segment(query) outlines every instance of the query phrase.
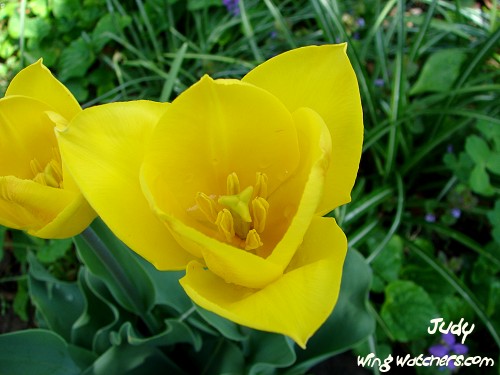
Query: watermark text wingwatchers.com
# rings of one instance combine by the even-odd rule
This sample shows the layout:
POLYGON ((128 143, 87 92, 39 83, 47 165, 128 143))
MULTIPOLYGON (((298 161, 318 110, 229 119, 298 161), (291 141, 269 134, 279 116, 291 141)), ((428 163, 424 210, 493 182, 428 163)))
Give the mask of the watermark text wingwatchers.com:
POLYGON ((476 366, 480 367, 484 366, 489 367, 495 364, 492 358, 476 356, 469 356, 465 355, 468 349, 465 345, 465 340, 475 327, 474 323, 467 329, 469 324, 462 319, 456 324, 450 323, 447 327, 442 317, 430 320, 431 325, 428 328, 428 333, 432 334, 439 332, 443 334, 444 344, 435 346, 435 350, 430 350, 431 354, 421 354, 415 357, 410 355, 393 357, 390 353, 386 358, 378 358, 373 352, 364 357, 360 356, 357 357, 357 365, 364 367, 378 367, 380 372, 387 372, 391 370, 392 366, 405 367, 403 366, 416 367, 448 367, 448 368, 476 366), (458 337, 462 336, 461 344, 455 344, 455 340, 454 335, 458 337))

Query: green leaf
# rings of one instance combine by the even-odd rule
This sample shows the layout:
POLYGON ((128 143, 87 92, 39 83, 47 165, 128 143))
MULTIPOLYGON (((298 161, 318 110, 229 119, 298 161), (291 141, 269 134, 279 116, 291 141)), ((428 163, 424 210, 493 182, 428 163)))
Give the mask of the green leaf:
POLYGON ((221 1, 217 0, 188 0, 188 10, 191 11, 195 11, 210 7, 211 6, 219 6, 221 5, 221 1))
POLYGON ((452 88, 453 84, 460 74, 460 68, 467 56, 463 49, 445 49, 433 53, 426 61, 416 82, 410 91, 410 95, 420 94, 426 92, 447 92, 452 88))
POLYGON ((71 338, 71 331, 73 324, 81 314, 83 310, 83 297, 81 292, 76 283, 69 283, 58 280, 45 270, 41 264, 37 261, 35 256, 31 252, 27 254, 30 267, 29 272, 29 289, 31 298, 38 311, 42 316, 48 328, 60 335, 68 342, 71 338))
POLYGON ((101 51, 105 44, 111 41, 110 34, 116 34, 120 35, 123 29, 128 26, 131 22, 131 18, 127 16, 120 16, 116 13, 108 13, 101 18, 98 22, 92 33, 92 39, 96 52, 101 51))
POLYGON ((492 153, 486 162, 486 167, 489 171, 498 175, 500 175, 500 151, 496 153, 492 153))
POLYGON ((401 268, 403 253, 403 241, 398 235, 394 235, 383 250, 378 255, 372 263, 372 268, 375 274, 385 281, 390 282, 397 279, 401 268))
POLYGON ((84 41, 81 37, 71 42, 69 46, 65 48, 61 54, 59 64, 58 73, 59 71, 58 77, 61 81, 65 81, 71 78, 75 77, 79 78, 84 77, 87 72, 88 68, 92 65, 95 60, 95 56, 90 44, 84 41))
POLYGON ((360 253, 353 249, 349 249, 344 266, 340 293, 338 301, 333 312, 324 324, 308 342, 306 350, 296 349, 297 357, 296 365, 286 372, 287 375, 303 374, 308 369, 320 362, 334 355, 342 352, 356 345, 372 334, 375 328, 375 319, 368 307, 368 294, 372 278, 372 271, 360 253))
POLYGON ((92 229, 95 233, 94 240, 99 241, 98 248, 93 248, 94 244, 91 245, 84 236, 87 232, 74 238, 76 244, 79 257, 92 273, 104 282, 106 286, 119 303, 125 308, 130 311, 140 315, 144 312, 150 311, 155 301, 155 289, 148 275, 138 260, 138 256, 134 253, 112 234, 102 221, 98 219, 92 223, 92 229))
POLYGON ((125 322, 120 328, 118 332, 112 332, 112 343, 117 346, 126 343, 134 346, 147 345, 151 347, 164 346, 172 346, 181 343, 186 343, 191 345, 197 351, 201 348, 202 344, 201 338, 198 333, 193 331, 188 325, 175 319, 167 319, 165 322, 165 329, 159 334, 145 338, 139 334, 137 332, 130 322, 125 322))
POLYGON ((485 169, 484 165, 476 165, 473 169, 470 175, 469 181, 471 189, 475 192, 486 196, 490 196, 494 194, 494 191, 490 183, 489 176, 485 169))
POLYGON ((3 226, 0 226, 0 262, 3 258, 4 254, 4 247, 5 235, 7 228, 3 226))
POLYGON ((165 305, 175 310, 180 316, 192 308, 193 305, 190 299, 180 285, 179 280, 181 278, 185 275, 185 271, 158 271, 153 265, 142 258, 136 257, 137 261, 141 264, 151 281, 155 290, 154 295, 154 305, 165 305))
POLYGON ((73 324, 71 334, 71 342, 79 346, 84 347, 97 353, 102 353, 110 347, 109 334, 112 329, 118 325, 119 319, 119 312, 116 307, 93 292, 89 284, 88 277, 89 273, 86 267, 81 267, 78 279, 80 288, 84 297, 84 305, 83 312, 73 324))
POLYGON ((204 309, 196 305, 196 310, 199 315, 208 323, 213 327, 225 337, 231 340, 238 341, 243 340, 247 338, 241 331, 241 327, 234 323, 218 315, 204 309))
POLYGON ((43 263, 51 263, 63 257, 71 248, 73 243, 71 239, 64 239, 60 240, 51 240, 46 244, 38 251, 36 253, 38 260, 43 263))
POLYGON ((480 165, 484 165, 490 157, 491 153, 487 143, 480 137, 476 135, 473 135, 466 138, 465 149, 466 151, 475 163, 480 165))
POLYGON ((437 309, 426 291, 421 287, 410 281, 397 280, 389 284, 386 288, 386 294, 384 303, 381 309, 381 316, 390 331, 395 339, 402 342, 406 342, 427 336, 427 328, 430 320, 438 316, 437 309))
POLYGON ((233 343, 221 337, 217 338, 209 338, 204 340, 202 350, 198 353, 194 359, 197 363, 199 368, 195 373, 200 374, 245 374, 244 368, 245 358, 240 348, 233 343))
POLYGON ((112 347, 103 354, 85 371, 80 375, 136 375, 153 374, 186 375, 178 367, 178 366, 162 353, 159 349, 146 346, 140 346, 122 345, 112 347))
POLYGON ((51 2, 52 8, 52 12, 55 18, 67 18, 74 19, 75 15, 79 13, 81 4, 79 0, 52 0, 51 2))
POLYGON ((248 347, 245 353, 245 359, 248 364, 246 374, 253 375, 275 374, 277 368, 284 368, 294 364, 296 357, 293 341, 285 336, 276 334, 249 329, 245 329, 248 330, 248 347))
POLYGON ((19 318, 24 321, 28 321, 28 316, 27 311, 29 300, 29 295, 26 286, 25 287, 26 282, 24 280, 23 282, 19 281, 17 284, 17 289, 15 297, 13 303, 13 307, 14 311, 19 318))
MULTIPOLYGON (((81 375, 83 368, 79 367, 71 357, 70 350, 66 342, 59 336, 53 332, 39 329, 33 329, 0 335, 0 374, 5 375, 44 375, 48 374, 53 375, 81 375)), ((79 356, 79 363, 83 357, 79 356)))

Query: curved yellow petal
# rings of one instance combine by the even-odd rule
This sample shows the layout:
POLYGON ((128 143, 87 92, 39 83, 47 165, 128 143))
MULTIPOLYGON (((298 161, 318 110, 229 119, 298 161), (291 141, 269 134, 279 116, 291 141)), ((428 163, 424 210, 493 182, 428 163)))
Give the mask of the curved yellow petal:
POLYGON ((322 215, 327 213, 336 207, 350 201, 350 193, 355 180, 359 164, 362 146, 363 134, 363 126, 361 102, 356 77, 345 51, 346 44, 337 45, 311 46, 295 49, 277 56, 258 66, 244 77, 242 81, 251 83, 268 91, 273 94, 284 103, 291 112, 301 107, 309 107, 316 111, 324 120, 330 131, 332 139, 332 152, 331 165, 328 172, 322 201, 317 212, 322 215))
POLYGON ((186 225, 175 218, 162 212, 157 212, 158 216, 163 219, 180 245, 195 255, 204 259, 206 266, 214 273, 227 283, 232 283, 242 287, 253 288, 261 288, 279 278, 282 274, 282 268, 277 265, 251 253, 222 242, 199 231, 186 225))
POLYGON ((60 212, 64 211, 72 202, 74 198, 74 194, 60 189, 41 185, 33 181, 21 179, 13 176, 0 176, 0 224, 8 226, 12 228, 26 230, 32 230, 36 231, 41 229, 54 220, 60 212))
POLYGON ((266 173, 269 177, 268 188, 271 193, 296 169, 299 158, 297 138, 290 113, 275 97, 264 90, 236 80, 213 80, 205 75, 200 81, 188 89, 173 102, 155 129, 143 166, 145 182, 160 209, 168 214, 174 213, 179 218, 187 222, 186 210, 195 204, 195 196, 199 192, 209 195, 226 195, 226 178, 233 172, 237 174, 242 188, 255 184, 256 172, 266 173))
POLYGON ((139 179, 139 173, 146 145, 158 120, 167 108, 167 104, 144 101, 135 101, 126 103, 114 103, 88 108, 75 117, 65 129, 58 129, 58 137, 63 161, 90 204, 114 233, 131 248, 160 269, 183 269, 192 257, 179 246, 162 223, 151 210, 141 190, 139 179))
POLYGON ((300 164, 295 173, 268 198, 269 204, 268 226, 269 230, 262 233, 262 239, 265 244, 273 236, 280 233, 279 226, 285 226, 286 233, 279 239, 272 239, 268 242, 276 243, 270 254, 262 254, 270 261, 279 265, 285 270, 301 242, 310 222, 315 214, 322 195, 325 178, 329 165, 331 150, 330 134, 322 118, 314 111, 309 108, 299 108, 293 115, 298 136, 301 156, 300 164))
MULTIPOLYGON (((81 193, 79 191, 73 194, 72 200, 50 223, 39 229, 32 229, 28 230, 28 233, 34 236, 47 239, 64 238, 68 238, 77 235, 87 228, 96 216, 95 212, 88 203, 81 193)), ((68 189, 64 190, 68 193, 68 189)))
POLYGON ((51 109, 46 104, 32 98, 21 96, 12 96, 0 99, 0 175, 13 175, 20 178, 30 179, 34 177, 30 162, 35 159, 44 167, 54 156, 54 152, 57 152, 57 141, 54 133, 53 124, 44 117, 43 112, 51 109))
POLYGON ((69 90, 55 78, 49 70, 45 67, 41 59, 22 70, 13 78, 6 92, 5 96, 20 95, 30 97, 38 100, 49 105, 51 109, 59 113, 64 117, 69 120, 81 110, 80 106, 69 90))
POLYGON ((347 248, 346 237, 332 218, 315 217, 312 222, 302 244, 291 263, 285 275, 263 289, 251 289, 227 283, 195 261, 188 265, 186 276, 180 280, 181 285, 193 301, 202 307, 237 323, 257 329, 289 335, 300 347, 305 348, 307 341, 328 317, 332 311, 339 294, 342 270, 347 248))

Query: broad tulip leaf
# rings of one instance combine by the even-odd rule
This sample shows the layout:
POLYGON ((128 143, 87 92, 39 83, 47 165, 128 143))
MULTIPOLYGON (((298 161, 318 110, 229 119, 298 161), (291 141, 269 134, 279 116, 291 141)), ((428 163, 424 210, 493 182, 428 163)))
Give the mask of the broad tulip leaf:
POLYGON ((398 280, 389 284, 386 288, 386 294, 385 301, 381 310, 381 316, 394 338, 401 342, 407 342, 428 336, 427 329, 430 320, 438 316, 438 312, 432 300, 424 289, 411 281, 406 281, 398 280))
POLYGON ((213 327, 225 337, 231 340, 240 341, 245 339, 246 335, 241 332, 241 327, 235 323, 218 315, 204 309, 196 305, 196 310, 199 315, 209 324, 213 327))
POLYGON ((368 309, 368 294, 372 279, 372 271, 360 253, 353 249, 349 249, 344 265, 341 288, 339 298, 334 310, 328 319, 315 335, 309 340, 306 350, 297 349, 297 364, 285 373, 289 375, 301 374, 316 364, 328 358, 351 348, 363 340, 372 333, 375 327, 375 318, 368 309))
POLYGON ((54 375, 80 375, 85 368, 91 363, 92 355, 85 355, 83 351, 72 348, 59 336, 53 332, 40 329, 33 329, 0 335, 0 373, 7 375, 43 375, 47 374, 54 375), (72 358, 71 354, 76 355, 76 361, 72 358))
POLYGON ((197 370, 190 373, 209 374, 245 374, 244 367, 244 356, 239 347, 229 340, 224 340, 220 338, 210 338, 204 340, 202 350, 198 353, 196 353, 196 359, 197 370))
POLYGON ((253 375, 274 374, 277 368, 284 368, 290 366, 295 362, 296 358, 293 341, 285 336, 277 334, 248 329, 249 333, 248 351, 245 353, 246 361, 248 364, 246 373, 253 375))
POLYGON ((188 326, 184 323, 174 319, 167 319, 165 322, 165 327, 164 331, 156 335, 148 337, 144 337, 137 333, 135 327, 129 322, 127 322, 121 326, 118 332, 113 332, 112 337, 112 342, 117 346, 126 343, 135 346, 147 345, 151 347, 164 346, 170 346, 181 343, 187 343, 192 345, 195 350, 199 350, 202 344, 201 337, 188 326))
POLYGON ((91 289, 87 280, 89 274, 87 268, 81 267, 79 275, 79 284, 84 297, 84 308, 82 313, 73 325, 71 336, 71 341, 75 344, 90 349, 97 353, 101 353, 109 348, 110 344, 108 336, 109 336, 108 328, 115 326, 119 317, 119 313, 117 308, 94 293, 91 289))
POLYGON ((119 303, 125 308, 131 312, 137 313, 149 311, 153 306, 155 298, 155 289, 148 275, 137 259, 136 255, 111 233, 98 218, 92 225, 92 227, 105 248, 100 250, 93 247, 82 235, 75 237, 75 241, 79 256, 91 272, 102 280, 119 303))
POLYGON ((113 346, 97 359, 82 375, 122 375, 124 374, 131 375, 158 374, 185 375, 172 360, 168 358, 157 348, 145 346, 133 346, 124 344, 120 346, 113 346))
POLYGON ((60 335, 66 340, 70 342, 71 336, 71 331, 73 324, 83 311, 84 305, 84 301, 83 296, 77 284, 65 282, 58 280, 45 270, 32 253, 28 253, 28 261, 30 265, 29 276, 29 287, 31 299, 37 308, 37 312, 42 316, 44 321, 48 328, 60 335))
POLYGON ((451 89, 460 72, 460 67, 468 55, 462 49, 446 49, 435 52, 427 59, 417 80, 417 81, 410 91, 411 96, 412 95, 428 92, 446 92, 451 89))
POLYGON ((155 296, 154 305, 167 305, 180 315, 192 308, 192 303, 179 283, 179 279, 183 277, 185 273, 184 271, 158 271, 153 265, 142 258, 136 257, 137 261, 141 264, 151 281, 155 290, 155 296))

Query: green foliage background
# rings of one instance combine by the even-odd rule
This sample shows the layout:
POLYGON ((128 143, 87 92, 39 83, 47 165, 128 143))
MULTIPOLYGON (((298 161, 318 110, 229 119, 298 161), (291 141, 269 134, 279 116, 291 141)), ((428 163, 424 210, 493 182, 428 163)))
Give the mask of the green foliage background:
MULTIPOLYGON (((93 258, 86 241, 44 241, 1 228, 0 296, 3 314, 13 309, 20 318, 45 329, 1 336, 0 374, 22 373, 26 347, 37 358, 51 357, 57 365, 51 373, 115 374, 162 373, 181 373, 187 369, 201 373, 298 374, 349 348, 348 360, 356 367, 356 356, 374 352, 380 357, 426 353, 430 346, 440 342, 440 336, 427 334, 429 320, 439 316, 457 323, 461 318, 477 326, 466 342, 470 354, 493 358, 494 368, 460 368, 461 374, 499 374, 500 322, 500 113, 498 1, 428 1, 240 0, 239 15, 230 14, 219 0, 134 0, 27 0, 0 2, 0 91, 4 91, 15 72, 43 56, 44 62, 85 106, 120 100, 150 99, 169 102, 203 75, 238 78, 259 63, 279 53, 299 46, 347 41, 349 56, 357 74, 364 108, 365 138, 362 161, 351 203, 332 212, 349 237, 350 257, 345 269, 344 296, 330 319, 305 352, 298 350, 284 337, 247 330, 192 306, 176 283, 178 273, 155 273, 150 266, 124 248, 119 262, 138 280, 135 292, 124 288, 120 279, 103 269, 103 261, 93 258), (162 293, 164 285, 169 285, 169 296, 162 293), (144 335, 148 329, 156 335, 144 335)), ((114 248, 122 246, 98 222, 93 229, 114 248)), ((407 374, 446 374, 449 370, 405 368, 407 374)), ((319 374, 328 371, 328 361, 308 373, 319 374)))

